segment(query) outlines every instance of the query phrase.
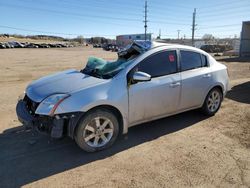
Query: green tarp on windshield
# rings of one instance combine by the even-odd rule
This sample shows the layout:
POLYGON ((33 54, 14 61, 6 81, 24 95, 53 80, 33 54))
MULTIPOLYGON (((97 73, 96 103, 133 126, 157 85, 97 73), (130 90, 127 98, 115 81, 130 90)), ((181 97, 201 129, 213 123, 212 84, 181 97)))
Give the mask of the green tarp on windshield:
POLYGON ((93 57, 89 57, 87 64, 87 67, 93 70, 95 70, 99 72, 101 74, 106 74, 115 70, 121 66, 125 61, 126 63, 126 59, 120 58, 118 60, 111 62, 105 60, 100 58, 93 57))

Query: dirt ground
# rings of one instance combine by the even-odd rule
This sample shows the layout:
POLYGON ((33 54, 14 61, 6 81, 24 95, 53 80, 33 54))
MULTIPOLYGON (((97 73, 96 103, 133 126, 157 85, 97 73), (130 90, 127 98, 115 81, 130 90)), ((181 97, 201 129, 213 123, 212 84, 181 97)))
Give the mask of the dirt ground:
POLYGON ((118 140, 112 148, 96 153, 85 153, 78 148, 73 141, 67 138, 52 141, 49 137, 26 131, 16 119, 15 108, 18 96, 32 80, 48 74, 70 68, 83 68, 88 56, 97 56, 108 59, 116 58, 116 53, 106 52, 101 49, 94 49, 90 47, 83 48, 54 49, 12 49, 0 50, 0 183, 0 187, 133 187, 182 187, 186 186, 207 187, 250 187, 250 61, 240 62, 224 62, 229 70, 232 89, 226 97, 219 112, 214 116, 209 118, 202 115, 196 110, 134 127, 129 129, 129 133, 118 140))

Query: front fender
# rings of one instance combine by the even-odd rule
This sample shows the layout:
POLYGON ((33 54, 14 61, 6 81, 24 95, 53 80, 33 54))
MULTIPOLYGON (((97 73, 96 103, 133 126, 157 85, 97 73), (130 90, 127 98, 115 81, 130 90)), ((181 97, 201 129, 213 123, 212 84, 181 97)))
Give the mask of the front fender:
POLYGON ((66 98, 57 108, 55 112, 55 114, 59 114, 77 112, 86 112, 93 108, 104 105, 108 105, 113 107, 120 111, 121 114, 123 118, 123 124, 125 128, 125 130, 123 130, 123 134, 127 132, 128 120, 128 96, 126 84, 122 82, 117 81, 113 83, 111 82, 110 82, 93 87, 86 89, 85 89, 72 93, 70 97, 66 98))

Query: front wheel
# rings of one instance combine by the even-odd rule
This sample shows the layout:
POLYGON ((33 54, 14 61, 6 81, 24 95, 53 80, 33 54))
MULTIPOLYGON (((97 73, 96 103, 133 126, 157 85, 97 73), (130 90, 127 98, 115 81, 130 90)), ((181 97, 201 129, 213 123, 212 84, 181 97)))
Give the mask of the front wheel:
POLYGON ((206 115, 212 116, 213 115, 218 111, 221 105, 222 99, 222 94, 220 89, 218 88, 213 88, 208 94, 204 102, 202 109, 203 113, 206 115))
POLYGON ((93 152, 105 149, 109 147, 114 143, 117 138, 119 131, 119 126, 118 121, 116 117, 112 112, 105 110, 100 109, 89 113, 80 121, 76 131, 75 140, 79 147, 84 150, 88 152, 93 152))

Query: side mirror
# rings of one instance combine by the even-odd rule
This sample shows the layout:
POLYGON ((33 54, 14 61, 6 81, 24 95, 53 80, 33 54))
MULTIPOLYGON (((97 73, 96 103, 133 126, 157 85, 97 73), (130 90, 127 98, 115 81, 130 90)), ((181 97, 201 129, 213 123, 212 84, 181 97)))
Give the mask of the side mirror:
POLYGON ((132 77, 133 81, 138 82, 150 81, 151 79, 151 75, 148 74, 143 72, 137 71, 139 72, 135 72, 133 75, 133 79, 132 77))

